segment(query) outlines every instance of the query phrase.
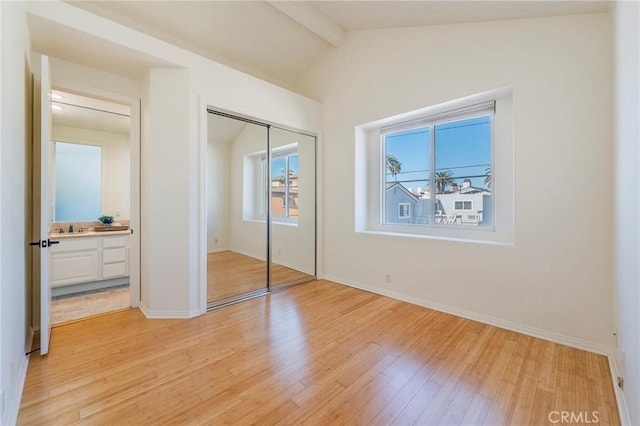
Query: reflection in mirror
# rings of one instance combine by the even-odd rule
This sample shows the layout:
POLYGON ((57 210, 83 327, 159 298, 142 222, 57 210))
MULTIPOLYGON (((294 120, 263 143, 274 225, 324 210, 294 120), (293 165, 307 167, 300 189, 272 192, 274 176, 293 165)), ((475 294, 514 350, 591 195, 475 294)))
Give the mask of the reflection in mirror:
POLYGON ((267 127, 224 116, 208 113, 207 174, 207 304, 224 303, 228 300, 267 290, 267 236, 265 215, 264 164, 267 146, 267 127))
POLYGON ((117 221, 130 219, 130 108, 124 105, 54 89, 52 93, 52 133, 54 157, 53 166, 54 172, 52 181, 53 207, 53 221, 58 222, 82 222, 95 221, 100 215, 111 215, 117 221))
POLYGON ((316 256, 316 141, 315 137, 287 130, 271 127, 270 132, 271 154, 271 172, 270 183, 271 205, 271 273, 270 286, 274 287, 306 281, 314 278, 316 274, 315 260, 316 256))

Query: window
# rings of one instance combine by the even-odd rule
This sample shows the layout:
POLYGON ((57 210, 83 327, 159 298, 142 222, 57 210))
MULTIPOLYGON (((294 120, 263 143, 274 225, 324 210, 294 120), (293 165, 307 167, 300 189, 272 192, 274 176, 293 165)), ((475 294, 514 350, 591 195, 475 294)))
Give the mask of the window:
POLYGON ((60 142, 54 142, 55 168, 55 221, 92 221, 97 219, 101 214, 102 182, 102 148, 98 146, 60 142))
POLYGON ((398 218, 402 219, 409 218, 410 218, 410 204, 408 203, 399 203, 398 206, 398 218))
POLYGON ((266 151, 253 152, 243 156, 243 219, 254 221, 265 221, 269 204, 268 189, 270 189, 271 197, 271 215, 275 222, 291 224, 297 224, 299 204, 299 164, 298 143, 294 143, 283 146, 272 148, 271 163, 268 168, 266 151))
POLYGON ((471 226, 490 227, 492 223, 492 198, 491 181, 494 102, 488 102, 433 116, 381 128, 381 139, 384 153, 383 172, 385 177, 382 193, 385 209, 383 224, 407 223, 420 226, 471 226), (401 206, 398 193, 403 197, 415 197, 416 211, 413 218, 409 216, 408 203, 405 211, 401 206), (456 220, 454 216, 458 210, 473 211, 476 215, 482 217, 482 221, 456 220), (393 216, 394 210, 390 206, 397 203, 399 211, 398 218, 411 218, 409 222, 400 222, 393 216), (403 192, 395 190, 398 185, 402 186, 403 192))
POLYGON ((514 193, 513 88, 505 87, 407 112, 355 126, 354 196, 355 232, 502 244, 512 244, 514 236, 514 193), (409 204, 408 216, 406 207, 399 207, 402 203, 409 204))
POLYGON ((293 153, 278 155, 274 153, 271 163, 271 213, 274 218, 296 218, 298 215, 298 198, 299 176, 298 172, 299 158, 297 152, 293 153))
POLYGON ((454 209, 457 210, 472 210, 472 201, 455 201, 454 204, 454 209))

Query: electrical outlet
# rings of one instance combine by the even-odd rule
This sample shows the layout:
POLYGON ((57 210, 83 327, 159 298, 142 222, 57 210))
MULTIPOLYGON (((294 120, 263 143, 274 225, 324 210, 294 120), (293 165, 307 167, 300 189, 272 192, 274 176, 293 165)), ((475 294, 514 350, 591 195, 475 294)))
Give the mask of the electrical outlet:
POLYGON ((386 276, 386 283, 391 283, 391 276, 392 275, 388 274, 386 276))
POLYGON ((218 237, 214 238, 214 243, 217 244, 218 242, 218 238, 216 238, 218 237))

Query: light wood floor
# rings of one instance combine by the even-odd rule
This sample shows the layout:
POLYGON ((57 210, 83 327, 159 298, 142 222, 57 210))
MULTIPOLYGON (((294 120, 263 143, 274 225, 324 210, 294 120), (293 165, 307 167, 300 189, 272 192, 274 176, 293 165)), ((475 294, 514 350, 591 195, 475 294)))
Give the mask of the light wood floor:
POLYGON ((601 425, 619 425, 619 421, 607 361, 604 357, 324 281, 316 281, 216 310, 190 320, 146 320, 137 309, 114 313, 53 329, 51 351, 46 357, 31 356, 18 423, 22 425, 85 424, 148 425, 183 424, 347 424, 547 425, 550 411, 597 412, 601 425))
MULTIPOLYGON (((208 254, 207 265, 208 288, 207 301, 211 302, 239 295, 266 288, 267 277, 266 262, 258 259, 231 251, 222 251, 208 254)), ((276 285, 292 282, 310 277, 305 273, 276 264, 272 264, 272 284, 276 285)))

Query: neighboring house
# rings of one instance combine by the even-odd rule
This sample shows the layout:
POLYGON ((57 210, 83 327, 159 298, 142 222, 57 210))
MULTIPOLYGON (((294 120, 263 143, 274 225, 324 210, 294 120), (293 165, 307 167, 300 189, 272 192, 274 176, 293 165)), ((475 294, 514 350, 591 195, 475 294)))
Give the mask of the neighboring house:
POLYGON ((285 181, 282 175, 272 178, 271 185, 271 194, 272 201, 271 212, 273 216, 291 217, 298 216, 298 204, 299 196, 298 192, 299 180, 298 176, 290 173, 288 187, 285 185, 285 181), (289 201, 288 206, 285 202, 286 194, 288 191, 289 201))
POLYGON ((470 180, 466 179, 461 186, 454 185, 450 191, 440 194, 436 194, 438 205, 435 214, 457 224, 482 225, 486 226, 491 224, 492 213, 491 192, 486 189, 473 187, 470 180), (454 220, 453 215, 456 216, 454 220))
POLYGON ((407 224, 416 223, 416 207, 420 198, 412 193, 400 183, 393 183, 388 185, 385 191, 385 222, 390 224, 401 223, 407 224))
POLYGON ((461 186, 453 185, 450 191, 436 194, 436 207, 432 210, 431 196, 430 191, 423 191, 420 187, 414 192, 399 183, 389 184, 386 190, 385 203, 385 223, 430 224, 430 217, 435 210, 434 220, 436 224, 449 224, 480 225, 487 226, 491 224, 492 213, 491 192, 486 189, 473 187, 470 180, 466 179, 461 186))

